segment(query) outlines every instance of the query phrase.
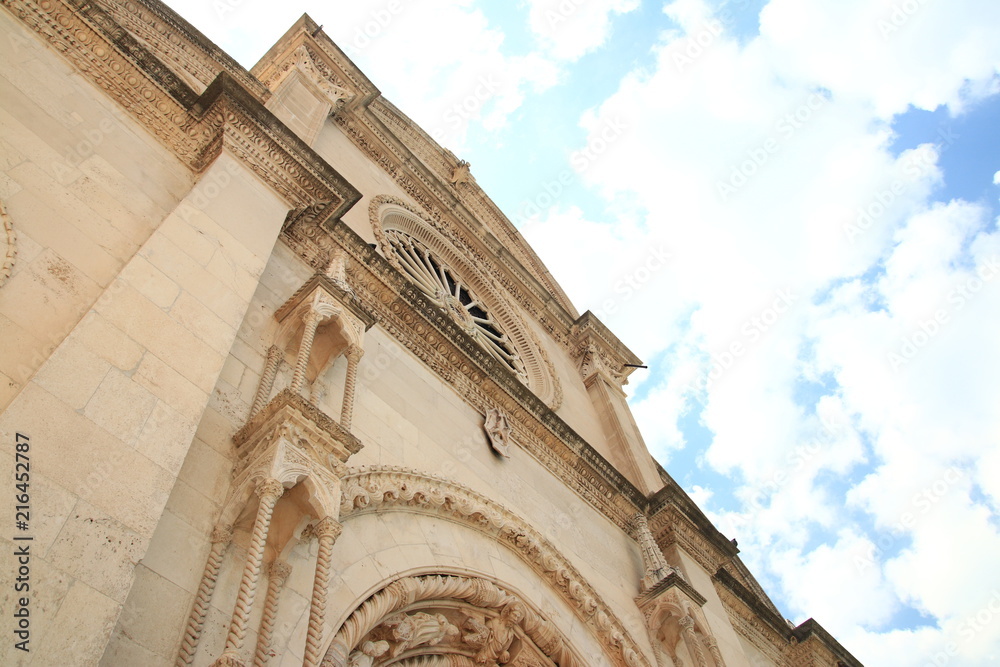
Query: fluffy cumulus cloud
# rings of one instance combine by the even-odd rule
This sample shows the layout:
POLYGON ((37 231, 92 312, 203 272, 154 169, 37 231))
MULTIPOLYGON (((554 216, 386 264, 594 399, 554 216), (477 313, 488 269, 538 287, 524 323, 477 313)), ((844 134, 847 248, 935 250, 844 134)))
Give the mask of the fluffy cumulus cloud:
MULTIPOLYGON (((584 138, 568 160, 591 197, 608 208, 559 205, 524 222, 522 230, 579 308, 592 310, 653 368, 633 375, 634 412, 648 444, 668 469, 684 450, 704 468, 737 480, 730 490, 693 481, 691 491, 725 533, 736 538, 750 567, 795 622, 814 616, 867 664, 990 665, 1000 660, 1000 382, 1000 234, 987 204, 944 197, 946 136, 901 152, 893 150, 894 120, 912 108, 961 114, 1000 92, 1000 2, 988 0, 769 0, 749 31, 745 14, 762 3, 743 0, 671 0, 663 3, 663 26, 643 63, 622 77, 614 92, 587 111, 555 111, 561 122, 576 122, 584 138)), ((471 126, 517 140, 516 118, 538 92, 552 92, 584 55, 601 53, 640 4, 637 0, 529 0, 510 10, 519 22, 504 24, 473 1, 379 0, 339 4, 324 28, 407 114, 454 151, 461 149, 471 126)), ((323 24, 326 6, 299 0, 264 6, 263 0, 167 1, 248 66, 305 10, 323 24)), ((1000 186, 1000 160, 986 167, 1000 186)))
POLYGON ((530 28, 551 55, 561 60, 575 60, 601 46, 608 37, 614 15, 626 13, 637 9, 640 4, 639 0, 528 0, 528 19, 530 28))
POLYGON ((579 305, 596 310, 642 357, 659 361, 633 409, 648 442, 668 467, 677 450, 692 445, 679 425, 682 417, 696 415, 710 435, 703 464, 740 480, 734 505, 698 486, 695 490, 725 532, 738 537, 745 556, 798 622, 813 615, 871 664, 994 664, 1000 651, 1000 522, 998 452, 1000 377, 1000 238, 987 207, 962 200, 936 201, 944 183, 940 142, 893 152, 893 118, 911 108, 961 113, 998 91, 1000 4, 987 0, 957 2, 773 0, 760 11, 758 36, 737 38, 731 12, 740 2, 719 7, 700 0, 675 0, 663 9, 674 25, 655 47, 656 64, 625 76, 616 92, 580 119, 591 141, 613 122, 628 127, 580 176, 609 202, 631 202, 625 239, 573 209, 561 209, 524 227, 547 259, 559 256, 545 247, 576 238, 572 266, 556 268, 579 305), (630 275, 622 256, 636 262, 637 249, 663 245, 671 256, 648 280, 621 294, 610 293, 580 266, 616 263, 602 278, 630 275))
POLYGON ((214 0, 210 2, 187 0, 171 0, 167 3, 248 68, 306 11, 363 71, 370 74, 384 72, 387 76, 373 81, 390 100, 407 100, 405 112, 442 144, 461 155, 471 123, 477 123, 493 131, 504 127, 527 95, 543 91, 557 82, 560 69, 552 58, 539 52, 514 52, 505 42, 505 35, 470 1, 441 3, 430 0, 368 0, 330 5, 308 0, 291 0, 277 4, 254 0, 214 0))

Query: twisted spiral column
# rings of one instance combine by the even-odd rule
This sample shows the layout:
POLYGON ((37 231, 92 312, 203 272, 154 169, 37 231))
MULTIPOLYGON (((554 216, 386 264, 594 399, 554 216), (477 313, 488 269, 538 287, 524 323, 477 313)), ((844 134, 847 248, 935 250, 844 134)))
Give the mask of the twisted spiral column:
POLYGON ((308 626, 308 631, 304 656, 303 667, 315 667, 320 664, 320 653, 327 595, 329 584, 332 549, 343 528, 333 517, 325 517, 315 526, 314 533, 318 539, 319 545, 308 626))
POLYGON ((256 492, 259 498, 259 505, 248 549, 246 561, 228 634, 223 655, 214 663, 212 667, 243 667, 245 663, 240 659, 239 655, 246 633, 250 612, 255 597, 261 566, 261 562, 274 507, 284 491, 284 486, 278 480, 268 478, 263 480, 257 485, 256 492))
POLYGON ((705 636, 705 642, 708 648, 710 654, 718 667, 726 667, 717 642, 713 636, 705 636))
POLYGON ((264 605, 264 609, 258 633, 258 640, 255 653, 254 667, 266 667, 270 657, 269 652, 274 622, 277 612, 280 593, 287 578, 292 568, 284 561, 276 561, 270 566, 268 587, 264 605))
POLYGON ((698 667, 709 667, 700 642, 694 630, 694 620, 689 616, 685 616, 678 621, 681 628, 681 632, 689 648, 689 652, 693 655, 698 667))
POLYGON ((279 361, 280 361, 281 351, 277 345, 272 345, 268 350, 265 364, 259 386, 253 402, 250 414, 250 418, 257 414, 264 406, 270 394, 275 378, 279 361))
POLYGON ((355 396, 358 364, 364 353, 362 349, 355 345, 351 345, 346 352, 348 363, 344 391, 340 424, 344 430, 350 432, 355 396))
POLYGON ((229 526, 216 526, 212 532, 211 539, 212 546, 208 556, 204 572, 192 608, 176 662, 176 667, 185 667, 191 664, 198 644, 207 612, 215 587, 224 552, 232 540, 232 532, 229 526))
POLYGON ((293 378, 291 384, 291 390, 296 393, 300 393, 305 377, 306 371, 311 353, 316 331, 322 318, 321 314, 315 310, 309 310, 304 317, 304 322, 305 326, 299 348, 293 378))

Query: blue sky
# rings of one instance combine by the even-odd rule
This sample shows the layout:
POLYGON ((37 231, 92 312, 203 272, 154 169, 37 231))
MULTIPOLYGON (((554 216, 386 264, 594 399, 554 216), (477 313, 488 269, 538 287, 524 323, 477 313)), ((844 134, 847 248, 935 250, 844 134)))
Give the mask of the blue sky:
POLYGON ((303 11, 309 12, 397 106, 472 166, 472 174, 526 236, 581 311, 591 308, 651 367, 631 376, 631 404, 650 449, 727 535, 738 538, 744 558, 786 615, 797 623, 812 615, 868 665, 992 665, 1000 661, 1000 453, 1000 238, 996 223, 1000 210, 1000 6, 995 0, 673 0, 521 0, 517 2, 390 0, 350 3, 168 0, 181 14, 249 68, 303 11))

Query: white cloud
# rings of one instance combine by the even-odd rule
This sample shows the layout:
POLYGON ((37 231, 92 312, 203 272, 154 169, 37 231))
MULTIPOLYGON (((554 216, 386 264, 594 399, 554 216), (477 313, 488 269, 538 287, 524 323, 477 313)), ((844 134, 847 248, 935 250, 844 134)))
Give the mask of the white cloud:
MULTIPOLYGON (((695 410, 715 437, 700 460, 740 480, 740 506, 709 513, 725 532, 738 538, 747 563, 799 621, 812 614, 867 664, 924 664, 943 654, 949 664, 989 664, 1000 648, 1000 616, 970 635, 970 620, 989 606, 1000 548, 996 517, 1000 506, 1000 382, 1000 280, 983 275, 1000 255, 1000 238, 983 207, 961 201, 933 203, 943 183, 939 154, 949 145, 925 145, 893 155, 892 116, 909 108, 961 110, 998 90, 1000 5, 993 0, 920 1, 872 0, 771 0, 760 14, 760 36, 739 41, 706 0, 675 0, 663 9, 676 26, 654 49, 655 64, 626 77, 612 96, 579 118, 589 144, 603 147, 574 164, 581 179, 621 215, 614 227, 573 206, 556 208, 526 222, 522 230, 580 309, 593 309, 639 355, 660 365, 633 377, 646 395, 633 409, 650 449, 664 461, 688 443, 677 419, 695 410), (888 628, 904 605, 927 614, 926 626, 908 630, 888 628)), ((563 70, 607 41, 615 17, 638 7, 637 0, 590 0, 558 22, 546 13, 560 2, 530 0, 527 19, 542 51, 511 52, 506 35, 469 1, 432 6, 400 1, 402 10, 386 19, 382 1, 341 5, 325 29, 369 73, 394 72, 376 83, 425 129, 459 149, 471 122, 499 132, 530 95, 554 86, 563 70), (485 76, 498 80, 481 100, 476 94, 485 76)), ((219 42, 266 33, 272 43, 309 3, 300 0, 267 7, 249 0, 219 20, 209 3, 188 3, 180 12, 219 42)), ((693 493, 710 508, 727 495, 699 487, 693 493)))
POLYGON ((505 33, 470 2, 438 3, 427 0, 371 0, 322 6, 311 0, 294 0, 265 6, 258 0, 213 3, 171 0, 169 4, 248 68, 306 11, 364 72, 373 76, 374 82, 391 101, 406 101, 404 112, 441 143, 461 155, 470 123, 478 123, 493 131, 506 125, 508 117, 522 105, 526 94, 539 92, 557 83, 559 71, 552 59, 539 53, 514 53, 505 47, 505 33), (373 75, 378 72, 393 73, 383 79, 373 75))
MULTIPOLYGON (((948 145, 923 145, 893 156, 890 120, 910 107, 963 109, 973 100, 996 91, 1000 43, 988 36, 1000 27, 1000 6, 993 2, 925 3, 905 20, 891 13, 900 2, 773 0, 761 14, 761 36, 740 44, 714 21, 710 6, 699 0, 677 0, 665 10, 680 27, 658 47, 656 67, 625 77, 616 93, 581 118, 592 142, 609 123, 619 121, 628 129, 580 174, 584 181, 610 201, 631 201, 646 223, 630 224, 627 243, 593 222, 573 235, 576 267, 553 267, 581 308, 596 307, 600 277, 583 271, 638 247, 667 244, 673 257, 659 277, 609 320, 641 355, 665 360, 633 412, 652 450, 662 457, 688 444, 676 421, 693 408, 713 435, 703 463, 742 480, 741 509, 714 516, 739 542, 753 570, 776 585, 799 621, 812 614, 868 663, 921 664, 961 633, 960 622, 985 604, 974 580, 999 588, 994 564, 1000 555, 996 521, 1000 456, 996 455, 1000 365, 1000 281, 990 273, 1000 242, 981 206, 960 201, 932 203, 943 182, 939 155, 948 145), (906 605, 927 614, 931 625, 912 631, 890 630, 895 615, 906 605), (955 554, 971 538, 980 550, 973 557, 955 554), (935 563, 947 571, 931 584, 926 580, 935 563), (945 476, 946 489, 930 503, 922 493, 939 489, 945 476), (794 295, 785 309, 776 307, 782 290, 794 295)), ((575 228, 560 212, 532 222, 528 236, 548 260, 575 228)), ((1000 647, 1000 621, 961 647, 962 664, 985 664, 1000 647)))
POLYGON ((640 6, 639 0, 527 0, 529 27, 552 57, 566 61, 574 61, 604 44, 610 32, 613 15, 631 12, 640 6))

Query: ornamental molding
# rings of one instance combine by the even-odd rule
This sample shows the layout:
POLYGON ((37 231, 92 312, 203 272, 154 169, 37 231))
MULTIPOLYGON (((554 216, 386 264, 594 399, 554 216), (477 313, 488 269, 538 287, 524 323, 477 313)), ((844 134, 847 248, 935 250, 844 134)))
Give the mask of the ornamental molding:
POLYGON ((379 95, 379 91, 369 79, 353 64, 345 53, 323 33, 322 27, 306 14, 299 18, 249 72, 274 91, 275 85, 287 71, 288 55, 304 46, 311 64, 328 83, 348 92, 359 100, 370 100, 379 95))
POLYGON ((636 511, 646 506, 648 500, 631 483, 514 376, 512 372, 461 331, 457 324, 382 256, 341 221, 328 227, 316 224, 315 219, 303 216, 285 228, 283 237, 294 252, 318 269, 337 248, 343 248, 350 258, 347 267, 348 279, 359 299, 381 328, 454 388, 480 415, 495 407, 506 413, 513 427, 513 436, 520 446, 596 508, 625 530, 636 511))
POLYGON ((12 221, 2 200, 0 200, 0 217, 2 219, 6 245, 2 263, 0 266, 0 287, 2 287, 11 276, 16 256, 16 233, 14 229, 12 221))
POLYGON ((626 627, 574 566, 546 538, 507 508, 466 487, 442 478, 408 469, 396 467, 379 468, 365 467, 349 470, 342 480, 341 521, 345 522, 362 515, 395 510, 422 513, 458 522, 497 540, 513 552, 556 590, 574 610, 577 616, 604 643, 610 654, 615 656, 616 664, 633 666, 649 664, 626 627))
POLYGON ((588 310, 573 326, 570 343, 571 356, 577 361, 581 377, 588 386, 598 377, 602 377, 609 383, 616 386, 627 384, 629 376, 641 362, 615 335, 588 310))
MULTIPOLYGON (((379 657, 396 665, 506 665, 527 667, 540 664, 531 658, 532 653, 553 664, 569 667, 584 667, 585 663, 579 658, 557 628, 529 603, 492 581, 476 577, 435 574, 398 579, 370 597, 345 621, 334 638, 321 664, 325 667, 371 667, 379 657), (525 638, 531 649, 522 651, 514 663, 508 650, 517 638, 525 638)), ((609 653, 621 665, 620 647, 611 646, 609 653)))
POLYGON ((106 93, 192 171, 201 172, 213 162, 224 148, 294 207, 321 206, 328 215, 339 216, 359 199, 361 194, 263 107, 259 99, 242 85, 247 76, 235 77, 224 69, 200 95, 99 6, 79 0, 1 0, 5 6, 67 59, 80 74, 106 93))
POLYGON ((453 269, 457 270, 470 284, 478 296, 483 299, 509 337, 525 366, 528 386, 554 411, 560 407, 563 397, 561 385, 551 360, 538 339, 516 309, 494 285, 504 276, 483 254, 477 255, 473 246, 461 238, 452 229, 421 214, 416 208, 397 198, 387 195, 380 195, 373 198, 369 206, 369 217, 378 245, 387 261, 404 276, 406 272, 386 233, 387 228, 401 231, 423 243, 453 269))
POLYGON ((134 0, 102 0, 101 5, 116 22, 131 33, 157 57, 199 94, 213 82, 220 72, 225 71, 261 101, 265 103, 272 93, 265 86, 227 54, 193 28, 190 24, 168 7, 158 2, 138 2, 134 0))
POLYGON ((298 45, 291 53, 284 55, 282 64, 271 67, 269 75, 261 81, 272 91, 278 91, 282 83, 295 71, 312 84, 335 112, 343 109, 356 96, 355 92, 349 89, 349 84, 334 72, 306 43, 298 45))
POLYGON ((786 651, 788 639, 774 630, 770 625, 762 622, 754 612, 742 600, 726 587, 717 585, 716 588, 731 625, 737 634, 760 651, 772 664, 779 665, 787 664, 786 651))
POLYGON ((420 170, 410 167, 427 189, 433 191, 438 200, 469 226, 468 214, 481 223, 472 223, 471 228, 484 224, 499 242, 513 254, 510 258, 500 255, 499 259, 509 270, 520 271, 527 268, 533 280, 538 281, 536 296, 546 299, 553 294, 569 319, 578 316, 569 299, 511 222, 470 176, 468 181, 455 178, 457 169, 460 174, 464 162, 442 147, 386 99, 378 97, 367 107, 378 124, 366 119, 365 124, 379 135, 379 125, 399 138, 405 146, 405 150, 397 149, 393 143, 386 143, 395 154, 399 164, 410 164, 408 152, 414 154, 434 178, 427 178, 420 170), (443 190, 438 184, 447 184, 443 190))
MULTIPOLYGON (((338 115, 335 120, 349 139, 376 164, 380 166, 431 220, 450 226, 452 231, 475 257, 477 262, 501 262, 506 268, 505 272, 494 269, 497 282, 557 340, 564 344, 575 313, 567 298, 556 307, 552 297, 563 293, 551 279, 546 283, 527 272, 519 258, 510 254, 512 246, 507 248, 490 232, 493 242, 485 241, 493 252, 487 252, 459 229, 474 230, 480 239, 485 239, 488 233, 480 222, 460 209, 454 196, 447 192, 452 187, 446 184, 452 170, 443 176, 431 175, 412 159, 412 154, 389 137, 390 132, 368 112, 369 108, 358 108, 352 113, 338 115), (508 250, 508 254, 501 253, 501 248, 508 250)), ((517 243, 523 245, 521 238, 517 243)))

